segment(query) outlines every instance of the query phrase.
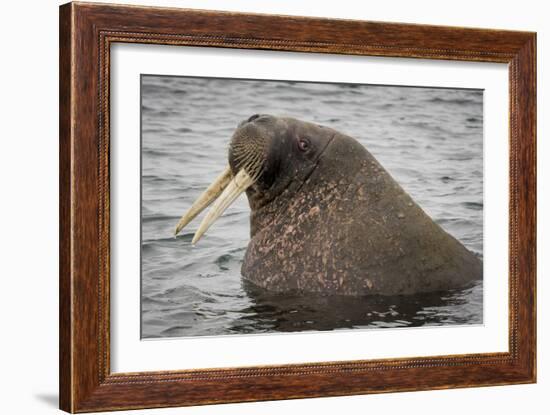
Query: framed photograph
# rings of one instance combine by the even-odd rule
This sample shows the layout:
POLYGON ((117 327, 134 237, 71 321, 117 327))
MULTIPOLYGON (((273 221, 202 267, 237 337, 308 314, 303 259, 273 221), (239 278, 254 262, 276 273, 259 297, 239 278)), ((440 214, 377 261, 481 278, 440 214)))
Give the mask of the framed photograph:
POLYGON ((69 413, 527 383, 536 382, 536 33, 525 32, 69 2, 60 8, 60 407, 69 413))

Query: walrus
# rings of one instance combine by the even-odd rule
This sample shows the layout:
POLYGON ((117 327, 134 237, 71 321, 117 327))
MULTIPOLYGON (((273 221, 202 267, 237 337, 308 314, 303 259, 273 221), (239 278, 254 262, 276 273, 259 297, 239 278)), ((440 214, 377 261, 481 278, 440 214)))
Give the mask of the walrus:
POLYGON ((456 289, 482 278, 482 261, 433 221, 390 175, 367 149, 356 140, 331 128, 292 118, 256 114, 239 124, 230 141, 227 167, 190 208, 176 226, 175 235, 211 203, 211 208, 196 231, 192 243, 196 243, 212 224, 241 193, 246 192, 250 208, 250 239, 241 268, 242 277, 255 285, 274 293, 294 292, 330 295, 405 295, 456 289))

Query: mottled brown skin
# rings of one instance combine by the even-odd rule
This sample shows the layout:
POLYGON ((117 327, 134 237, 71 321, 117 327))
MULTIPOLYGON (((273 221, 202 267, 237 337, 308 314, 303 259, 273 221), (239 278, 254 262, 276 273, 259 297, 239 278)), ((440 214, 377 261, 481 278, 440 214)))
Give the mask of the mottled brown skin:
POLYGON ((427 215, 363 146, 354 139, 332 129, 293 119, 267 116, 254 116, 240 125, 233 137, 229 154, 230 167, 236 169, 231 147, 237 142, 252 136, 266 138, 269 148, 262 176, 247 192, 251 210, 251 236, 242 267, 242 276, 257 286, 273 292, 295 291, 309 293, 352 295, 380 294, 385 295, 410 294, 459 288, 482 277, 482 261, 447 233, 427 215), (303 152, 297 143, 304 139, 309 144, 303 152))

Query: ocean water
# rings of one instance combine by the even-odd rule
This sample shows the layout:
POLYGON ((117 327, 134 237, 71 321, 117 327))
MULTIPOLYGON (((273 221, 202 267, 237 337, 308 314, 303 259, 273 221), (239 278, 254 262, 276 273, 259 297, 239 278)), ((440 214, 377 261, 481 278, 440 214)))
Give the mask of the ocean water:
POLYGON ((240 268, 249 238, 249 211, 246 196, 242 195, 209 230, 194 248, 190 243, 202 215, 189 224, 176 239, 173 230, 180 217, 226 165, 229 139, 240 121, 256 113, 289 116, 329 126, 358 139, 436 222, 481 258, 483 253, 483 92, 478 90, 311 83, 280 81, 236 80, 145 75, 141 78, 142 164, 141 326, 143 338, 172 337, 323 330, 477 324, 483 321, 483 290, 481 282, 462 290, 411 296, 338 297, 271 295, 241 281, 240 268))

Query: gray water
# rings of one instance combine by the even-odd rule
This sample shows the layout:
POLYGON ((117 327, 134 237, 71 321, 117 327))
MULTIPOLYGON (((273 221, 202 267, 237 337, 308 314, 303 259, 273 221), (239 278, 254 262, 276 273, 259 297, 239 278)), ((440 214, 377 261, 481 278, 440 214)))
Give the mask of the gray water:
POLYGON ((175 239, 173 233, 177 220, 226 165, 228 141, 240 121, 256 113, 290 116, 332 127, 359 140, 437 223, 481 257, 483 230, 483 91, 427 88, 196 78, 156 76, 142 76, 142 285, 142 338, 149 338, 361 328, 383 328, 482 323, 482 282, 462 290, 424 295, 389 297, 375 296, 354 298, 338 297, 271 295, 242 282, 240 268, 249 237, 249 212, 246 196, 241 196, 209 230, 195 248, 190 243, 201 217, 197 218, 175 239))

